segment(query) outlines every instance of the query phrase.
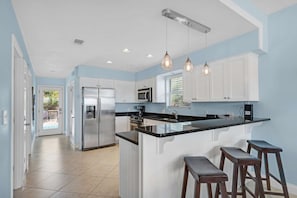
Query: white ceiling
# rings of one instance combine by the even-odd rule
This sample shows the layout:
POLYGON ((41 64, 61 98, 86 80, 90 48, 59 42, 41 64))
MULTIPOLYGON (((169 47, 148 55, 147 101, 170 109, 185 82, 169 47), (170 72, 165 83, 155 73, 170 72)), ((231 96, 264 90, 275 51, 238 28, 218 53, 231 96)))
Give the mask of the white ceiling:
MULTIPOLYGON (((27 0, 12 0, 19 23, 36 76, 63 78, 67 77, 76 65, 88 65, 130 71, 139 71, 154 65, 159 64, 165 52, 165 28, 166 18, 161 15, 161 11, 165 8, 169 8, 210 27, 211 31, 208 35, 208 45, 222 41, 253 30, 255 27, 226 7, 218 0, 187 0, 183 1, 177 0, 153 0, 147 1, 137 0, 27 0), (84 40, 83 45, 77 45, 73 42, 76 38, 84 40), (126 54, 121 51, 125 48, 129 48, 131 52, 126 54), (153 55, 152 59, 146 57, 148 53, 153 55), (106 64, 108 60, 112 60, 113 64, 106 64)), ((174 58, 205 47, 205 35, 194 30, 190 30, 190 45, 188 49, 187 27, 168 19, 168 52, 174 58)), ((262 10, 267 13, 276 11, 297 2, 297 0, 251 0, 262 10)))

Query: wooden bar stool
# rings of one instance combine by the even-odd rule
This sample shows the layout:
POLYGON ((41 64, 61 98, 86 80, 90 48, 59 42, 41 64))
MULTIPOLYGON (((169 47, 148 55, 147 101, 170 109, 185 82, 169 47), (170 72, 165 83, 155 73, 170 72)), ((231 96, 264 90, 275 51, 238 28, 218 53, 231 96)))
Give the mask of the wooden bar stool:
MULTIPOLYGON (((228 192, 229 195, 230 193, 232 198, 236 198, 238 194, 239 195, 242 195, 243 198, 246 198, 246 191, 254 197, 258 197, 260 195, 261 198, 264 198, 264 193, 262 184, 261 180, 260 171, 261 161, 257 158, 245 152, 239 148, 233 147, 221 147, 221 154, 220 169, 223 170, 225 161, 225 158, 229 159, 233 164, 233 169, 232 188, 231 192, 228 192), (250 189, 246 187, 245 182, 245 177, 247 170, 248 166, 253 166, 255 171, 256 176, 253 180, 257 183, 256 184, 254 195, 250 189), (240 172, 241 188, 242 192, 238 192, 237 190, 238 174, 238 170, 240 170, 240 172)), ((217 198, 219 195, 219 190, 217 185, 215 197, 217 198)))
MULTIPOLYGON (((265 141, 261 140, 247 140, 248 144, 247 152, 250 153, 252 148, 255 149, 258 153, 258 159, 262 160, 262 156, 264 153, 264 155, 265 177, 260 179, 262 180, 266 180, 267 190, 270 190, 264 192, 265 194, 278 195, 284 196, 285 198, 289 198, 288 190, 287 187, 283 168, 280 155, 280 151, 281 153, 283 149, 276 146, 270 144, 265 141), (278 167, 280 178, 281 179, 279 179, 269 172, 268 154, 270 153, 271 154, 275 154, 276 159, 278 167), (274 178, 279 184, 281 184, 283 191, 282 193, 269 191, 271 190, 270 177, 274 178)), ((248 177, 249 179, 252 175, 248 172, 246 173, 250 176, 248 177)))
POLYGON ((185 163, 184 176, 183 182, 182 193, 181 198, 185 198, 187 185, 188 176, 188 172, 189 170, 195 180, 195 189, 194 196, 195 198, 199 198, 200 196, 200 191, 201 183, 205 183, 207 184, 208 192, 208 197, 211 198, 212 194, 211 183, 217 183, 220 188, 222 196, 222 198, 227 198, 228 196, 226 190, 225 181, 229 180, 228 179, 228 176, 222 171, 215 166, 205 157, 199 157, 185 157, 184 159, 185 163))

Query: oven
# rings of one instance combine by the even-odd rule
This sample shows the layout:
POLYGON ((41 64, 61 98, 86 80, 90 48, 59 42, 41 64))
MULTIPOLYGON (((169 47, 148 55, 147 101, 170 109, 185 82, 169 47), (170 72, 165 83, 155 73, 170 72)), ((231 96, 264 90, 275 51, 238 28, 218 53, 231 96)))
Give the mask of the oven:
POLYGON ((135 115, 131 115, 130 118, 130 130, 134 130, 139 127, 143 124, 143 118, 139 116, 135 115))

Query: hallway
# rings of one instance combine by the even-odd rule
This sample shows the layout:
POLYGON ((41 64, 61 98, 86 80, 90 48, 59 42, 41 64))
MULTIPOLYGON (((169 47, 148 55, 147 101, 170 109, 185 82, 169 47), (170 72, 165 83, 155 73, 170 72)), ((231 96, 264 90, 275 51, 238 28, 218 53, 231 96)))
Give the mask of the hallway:
POLYGON ((14 192, 14 198, 98 198, 118 198, 119 193, 118 176, 119 178, 118 168, 119 158, 118 153, 119 151, 118 146, 107 147, 83 152, 73 150, 67 137, 61 135, 57 136, 50 136, 40 137, 36 139, 30 161, 29 170, 26 177, 25 186, 23 189, 19 189, 14 192))

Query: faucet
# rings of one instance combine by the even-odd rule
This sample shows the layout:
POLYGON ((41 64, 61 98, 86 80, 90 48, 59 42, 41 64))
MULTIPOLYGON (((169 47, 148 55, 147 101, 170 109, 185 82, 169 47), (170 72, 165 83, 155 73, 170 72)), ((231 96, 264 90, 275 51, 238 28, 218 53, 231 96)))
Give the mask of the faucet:
POLYGON ((177 121, 178 118, 178 112, 176 110, 172 110, 172 114, 177 121))

